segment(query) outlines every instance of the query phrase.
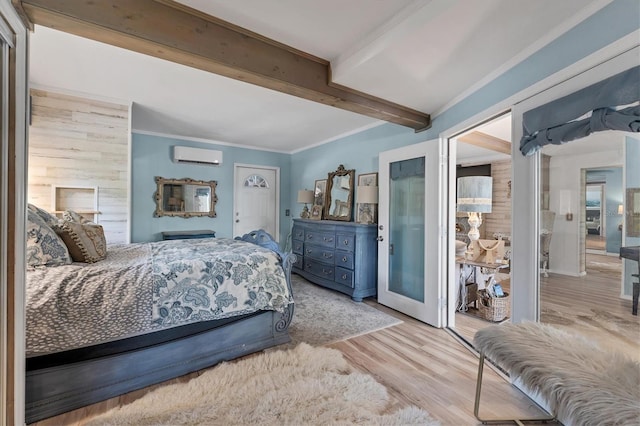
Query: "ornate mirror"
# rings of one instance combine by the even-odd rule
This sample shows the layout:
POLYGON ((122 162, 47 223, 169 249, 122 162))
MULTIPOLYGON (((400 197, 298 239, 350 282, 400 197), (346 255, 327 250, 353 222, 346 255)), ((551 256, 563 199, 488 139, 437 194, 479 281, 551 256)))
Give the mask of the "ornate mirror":
POLYGON ((157 176, 155 179, 157 185, 157 189, 154 195, 156 203, 156 209, 154 213, 155 217, 168 216, 177 216, 185 218, 203 216, 216 217, 215 206, 217 202, 217 198, 216 191, 217 181, 205 181, 195 180, 187 178, 183 179, 167 179, 157 176))
POLYGON ((326 188, 326 196, 324 206, 324 219, 332 220, 347 221, 351 220, 354 189, 355 169, 347 170, 341 164, 336 171, 328 173, 326 188))

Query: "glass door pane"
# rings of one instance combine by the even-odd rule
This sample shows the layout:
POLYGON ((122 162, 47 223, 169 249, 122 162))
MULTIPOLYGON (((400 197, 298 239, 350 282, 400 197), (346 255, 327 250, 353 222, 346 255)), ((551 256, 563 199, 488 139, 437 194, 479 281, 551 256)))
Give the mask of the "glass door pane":
POLYGON ((424 236, 425 218, 424 192, 425 184, 425 157, 421 157, 390 163, 389 202, 389 222, 390 236, 389 259, 389 291, 423 302, 425 297, 424 272, 425 246, 424 236))

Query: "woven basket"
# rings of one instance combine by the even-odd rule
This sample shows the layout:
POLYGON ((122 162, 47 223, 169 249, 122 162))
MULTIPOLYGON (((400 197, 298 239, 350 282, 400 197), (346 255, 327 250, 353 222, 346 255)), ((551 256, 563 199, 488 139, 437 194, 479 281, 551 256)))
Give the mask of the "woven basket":
POLYGON ((496 322, 504 320, 510 316, 510 302, 509 293, 505 292, 505 297, 495 298, 489 297, 486 293, 485 289, 477 291, 478 299, 478 308, 480 316, 487 320, 496 322))

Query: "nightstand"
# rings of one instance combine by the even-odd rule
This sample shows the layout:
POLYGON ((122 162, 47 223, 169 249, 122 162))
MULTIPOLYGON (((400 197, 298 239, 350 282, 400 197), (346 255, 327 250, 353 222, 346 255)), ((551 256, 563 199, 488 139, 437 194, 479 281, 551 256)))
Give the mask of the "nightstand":
POLYGON ((162 239, 165 240, 192 239, 211 238, 215 238, 215 231, 211 230, 192 230, 188 231, 166 231, 162 232, 162 239))

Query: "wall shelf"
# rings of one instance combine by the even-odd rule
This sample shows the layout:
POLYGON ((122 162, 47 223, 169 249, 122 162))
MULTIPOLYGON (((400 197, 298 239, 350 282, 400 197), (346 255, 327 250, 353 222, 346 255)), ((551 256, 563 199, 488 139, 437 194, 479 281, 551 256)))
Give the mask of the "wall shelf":
POLYGON ((98 223, 98 218, 101 213, 98 208, 98 186, 91 187, 75 186, 54 186, 52 188, 52 206, 55 214, 60 215, 67 210, 72 210, 95 223, 98 223))

